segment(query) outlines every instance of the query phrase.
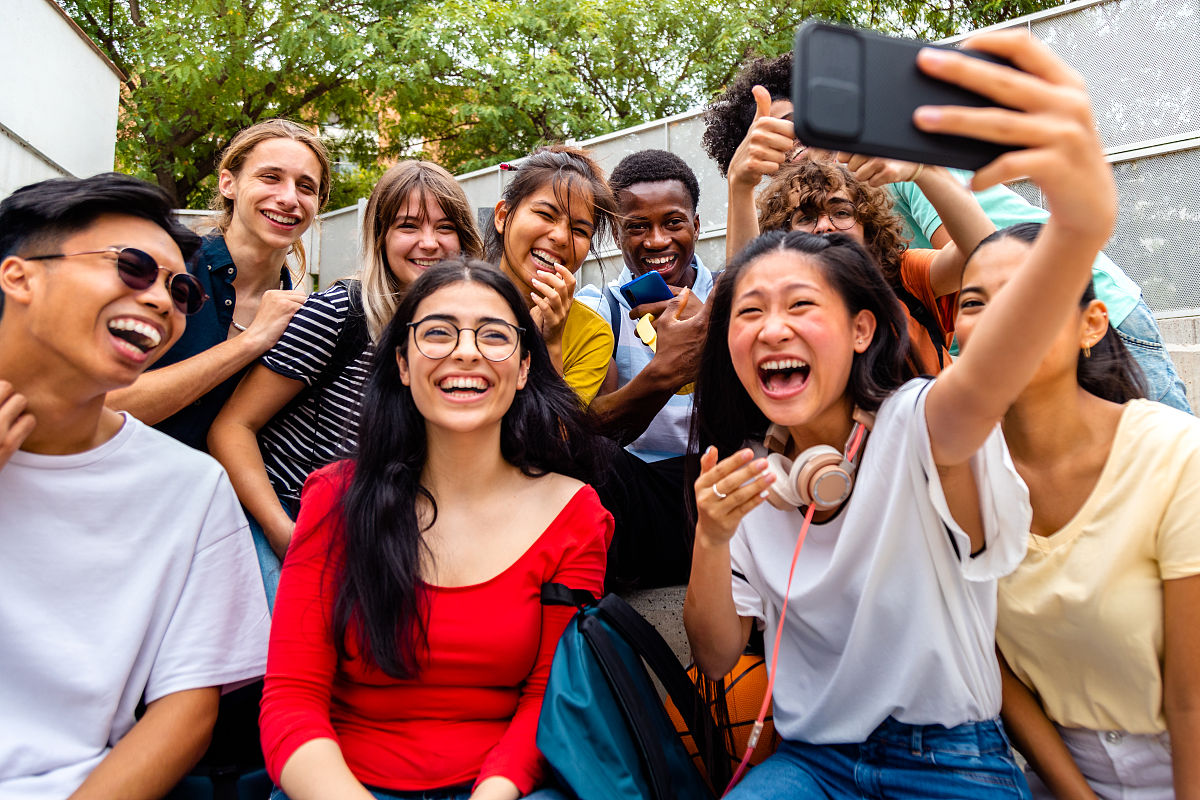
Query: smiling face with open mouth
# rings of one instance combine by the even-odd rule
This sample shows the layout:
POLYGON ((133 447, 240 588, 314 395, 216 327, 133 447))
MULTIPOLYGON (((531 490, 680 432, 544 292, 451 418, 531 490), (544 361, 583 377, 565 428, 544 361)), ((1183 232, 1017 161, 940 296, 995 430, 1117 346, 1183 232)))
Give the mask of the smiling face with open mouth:
POLYGON ((458 229, 431 194, 413 191, 406 199, 387 234, 385 246, 388 266, 401 287, 406 287, 426 269, 442 260, 458 255, 461 249, 458 229))
MULTIPOLYGON (((842 430, 848 417, 847 388, 854 355, 868 349, 874 330, 874 316, 866 310, 851 316, 842 298, 826 280, 815 260, 793 252, 772 250, 742 270, 734 290, 727 341, 734 370, 752 400, 771 421, 797 430, 842 430)), ((812 435, 795 435, 797 441, 810 440, 812 435)))
POLYGON ((110 214, 101 216, 86 229, 59 242, 53 251, 80 256, 27 262, 43 272, 39 285, 45 288, 29 304, 29 332, 42 346, 41 368, 50 371, 69 368, 77 383, 86 382, 92 390, 107 391, 130 384, 181 336, 187 319, 176 306, 167 288, 167 275, 186 271, 179 248, 165 230, 147 219, 110 214), (133 247, 151 256, 162 270, 154 282, 144 290, 133 289, 120 278, 116 263, 117 254, 104 249, 133 247))
POLYGON ((502 271, 513 281, 527 298, 533 290, 532 281, 540 271, 553 272, 557 263, 574 274, 578 271, 589 251, 595 226, 593 197, 586 190, 579 188, 572 190, 565 186, 558 192, 553 185, 545 185, 532 193, 512 210, 502 202, 497 208, 494 223, 503 240, 502 271))
POLYGON ((516 319, 505 300, 488 286, 473 282, 459 282, 442 287, 420 301, 412 318, 423 323, 411 330, 404 353, 397 356, 401 381, 411 389, 414 401, 429 428, 468 433, 494 425, 498 436, 499 426, 517 391, 525 386, 530 359, 517 345, 508 357, 498 361, 485 357, 484 352, 494 355, 505 343, 498 341, 506 332, 516 338, 516 319), (445 347, 455 336, 458 343, 442 358, 432 358, 424 353, 418 343, 419 329, 429 324, 435 328, 427 334, 434 347, 445 347))
POLYGON ((683 183, 678 180, 660 181, 634 183, 619 193, 620 209, 620 243, 625 263, 635 277, 656 270, 668 285, 679 287, 692 287, 696 277, 693 260, 700 219, 692 207, 691 197, 683 183))
POLYGON ((249 152, 237 176, 228 170, 222 171, 219 181, 220 193, 233 201, 233 217, 227 235, 239 239, 256 240, 269 249, 285 250, 291 247, 310 226, 317 212, 321 170, 317 156, 305 145, 289 138, 273 138, 260 142, 249 152))

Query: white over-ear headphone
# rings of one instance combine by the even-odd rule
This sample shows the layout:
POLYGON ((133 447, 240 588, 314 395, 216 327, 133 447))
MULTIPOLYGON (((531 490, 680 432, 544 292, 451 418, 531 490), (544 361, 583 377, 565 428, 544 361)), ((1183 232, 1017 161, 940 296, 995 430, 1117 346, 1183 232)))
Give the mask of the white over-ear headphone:
POLYGON ((769 489, 768 501, 777 508, 784 510, 812 505, 821 511, 836 509, 849 498, 853 487, 855 473, 867 434, 873 425, 874 415, 855 408, 853 416, 855 422, 845 447, 845 456, 829 445, 818 445, 805 449, 793 460, 787 458, 784 453, 790 440, 790 433, 782 426, 772 424, 763 443, 767 451, 768 472, 774 475, 776 479, 769 489))

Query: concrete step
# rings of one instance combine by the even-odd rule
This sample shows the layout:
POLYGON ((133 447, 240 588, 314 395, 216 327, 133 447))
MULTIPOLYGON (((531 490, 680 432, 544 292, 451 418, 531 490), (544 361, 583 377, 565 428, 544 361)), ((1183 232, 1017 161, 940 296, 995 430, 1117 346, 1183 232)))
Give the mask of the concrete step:
POLYGON ((622 597, 649 622, 653 625, 666 641, 682 664, 687 665, 691 662, 690 649, 687 640, 682 617, 683 604, 686 593, 686 586, 678 586, 655 589, 634 591, 623 594, 622 597))

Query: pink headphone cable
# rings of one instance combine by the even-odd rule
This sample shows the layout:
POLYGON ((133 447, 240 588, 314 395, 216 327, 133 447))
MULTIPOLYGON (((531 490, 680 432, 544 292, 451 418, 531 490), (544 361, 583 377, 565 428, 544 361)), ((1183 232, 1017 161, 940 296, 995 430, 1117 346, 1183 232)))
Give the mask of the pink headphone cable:
MULTIPOLYGON (((764 728, 766 715, 771 702, 781 641, 795 567, 804 541, 816 511, 815 502, 807 507, 803 524, 800 530, 789 569, 789 575, 781 609, 780 619, 777 629, 764 699, 748 740, 746 750, 740 763, 724 792, 722 798, 726 796, 739 781, 748 767, 750 759, 764 728)), ((858 424, 846 454, 847 460, 853 460, 862 444, 866 429, 864 425, 858 424)))

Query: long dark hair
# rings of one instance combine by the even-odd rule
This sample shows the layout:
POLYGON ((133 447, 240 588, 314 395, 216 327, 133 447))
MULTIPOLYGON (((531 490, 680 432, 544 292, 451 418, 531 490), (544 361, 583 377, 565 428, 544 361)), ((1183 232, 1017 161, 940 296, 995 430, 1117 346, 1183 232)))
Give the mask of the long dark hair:
MULTIPOLYGON (((529 196, 544 186, 551 185, 563 209, 569 209, 570 194, 577 190, 591 196, 593 204, 593 221, 592 250, 614 226, 618 213, 618 204, 600 168, 585 150, 567 145, 553 145, 540 148, 522 161, 516 169, 516 175, 504 188, 502 194, 510 218, 529 196)), ((504 236, 497 231, 493 222, 485 227, 485 247, 486 259, 499 266, 504 254, 504 236)))
POLYGON ((824 278, 844 301, 851 316, 865 309, 875 315, 876 325, 874 336, 866 351, 854 356, 846 392, 854 404, 866 411, 876 411, 886 397, 914 375, 910 360, 911 346, 904 309, 871 256, 851 238, 842 234, 825 235, 777 231, 761 235, 749 243, 727 267, 712 296, 710 319, 696 384, 691 450, 698 453, 711 444, 718 446, 722 458, 741 448, 747 439, 761 439, 769 423, 741 383, 733 367, 727 342, 732 302, 741 274, 760 258, 772 252, 792 253, 815 261, 824 278))
MULTIPOLYGON (((1076 375, 1079 385, 1088 392, 1103 399, 1120 404, 1133 399, 1148 397, 1146 378, 1142 370, 1110 325, 1100 340, 1092 347, 1089 356, 1081 349, 1077 360, 1076 375)), ((985 245, 1002 240, 1011 239, 1032 245, 1043 230, 1045 224, 1038 222, 1027 222, 1010 226, 994 232, 980 242, 967 259, 968 264, 985 245)), ((1080 309, 1086 308, 1096 297, 1093 281, 1089 281, 1080 301, 1080 309)))
POLYGON ((591 430, 575 395, 559 375, 516 287, 502 274, 485 262, 458 257, 433 266, 413 282, 381 337, 364 392, 353 477, 342 502, 342 541, 344 552, 334 605, 333 630, 339 658, 352 658, 348 641, 352 635, 360 653, 393 678, 414 678, 427 644, 427 611, 421 588, 422 527, 417 512, 425 503, 432 513, 430 525, 438 512, 433 497, 419 482, 427 457, 426 423, 400 376, 395 353, 407 351, 409 324, 420 302, 438 290, 460 283, 480 283, 494 290, 510 308, 523 332, 516 357, 530 356, 528 379, 503 417, 500 444, 502 457, 530 477, 555 472, 590 481, 601 466, 591 430))

